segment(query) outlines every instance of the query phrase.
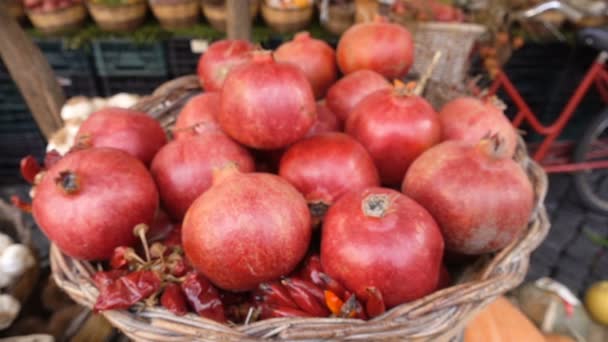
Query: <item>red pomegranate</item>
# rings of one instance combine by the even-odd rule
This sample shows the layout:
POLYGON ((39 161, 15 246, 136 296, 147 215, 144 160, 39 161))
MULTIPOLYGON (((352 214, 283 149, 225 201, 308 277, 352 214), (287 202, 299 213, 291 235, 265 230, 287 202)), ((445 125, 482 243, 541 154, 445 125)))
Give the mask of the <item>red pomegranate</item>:
POLYGON ((378 168, 382 183, 388 185, 397 185, 401 183, 406 172, 411 163, 423 152, 440 141, 440 125, 437 113, 427 101, 418 96, 406 94, 403 90, 397 87, 393 90, 380 90, 370 95, 360 102, 350 115, 346 125, 346 132, 360 142, 370 153, 378 168))
POLYGON ((141 162, 123 151, 111 148, 90 148, 68 154, 48 170, 40 184, 36 188, 36 192, 33 202, 33 214, 37 222, 48 238, 52 241, 65 253, 75 258, 89 260, 101 260, 109 258, 116 247, 133 245, 136 241, 133 231, 135 226, 142 223, 151 224, 158 206, 158 194, 153 180, 146 168, 141 162))
POLYGON ((384 89, 392 89, 390 84, 382 75, 370 70, 360 70, 347 75, 338 81, 328 90, 326 98, 327 107, 344 123, 351 112, 360 101, 367 96, 376 91, 384 89))
POLYGON ((227 78, 225 82, 225 89, 222 93, 221 100, 221 111, 216 119, 226 133, 239 142, 250 147, 261 149, 278 149, 289 145, 304 137, 316 119, 316 107, 311 87, 303 73, 296 67, 290 64, 275 62, 270 52, 260 52, 254 54, 251 62, 234 69, 227 78))
POLYGON ((421 206, 395 190, 373 187, 362 190, 350 192, 342 196, 328 211, 323 225, 321 245, 321 263, 325 272, 365 301, 368 287, 376 287, 381 293, 388 308, 393 307, 402 303, 414 300, 433 292, 437 288, 442 261, 444 243, 439 229, 433 217, 421 206))
POLYGON ((212 43, 199 60, 197 71, 201 86, 207 91, 221 91, 225 79, 231 69, 236 66, 248 62, 251 56, 251 52, 255 49, 254 45, 247 41, 243 40, 222 40, 212 43))
POLYGON ((324 41, 311 38, 309 31, 297 33, 292 41, 284 43, 275 51, 274 56, 276 61, 290 63, 297 66, 303 71, 311 85, 316 98, 320 99, 324 97, 327 90, 336 80, 337 76, 337 69, 334 49, 324 41))
POLYGON ((516 131, 501 109, 496 104, 497 99, 490 99, 483 101, 475 98, 467 97, 462 97, 451 101, 444 106, 439 114, 442 131, 442 140, 461 140, 473 144, 478 143, 480 139, 491 136, 493 134, 498 134, 504 138, 505 147, 510 157, 514 154, 517 144, 518 136, 516 131))
POLYGON ((106 108, 94 113, 82 123, 76 138, 76 144, 80 144, 87 147, 110 147, 119 149, 129 153, 148 165, 156 153, 167 141, 165 133, 159 123, 151 117, 145 113, 129 109, 115 108, 106 108))
POLYGON ((207 92, 196 96, 188 101, 179 114, 174 127, 173 132, 176 139, 189 136, 196 135, 206 132, 221 132, 221 129, 215 118, 216 114, 220 108, 220 94, 217 92, 207 92))
POLYGON ((316 107, 317 111, 317 119, 306 135, 308 137, 327 132, 337 132, 342 130, 341 123, 334 113, 330 110, 324 102, 320 103, 317 103, 316 107))
POLYGON ((223 289, 233 291, 244 291, 253 289, 263 282, 275 280, 291 272, 303 258, 308 248, 311 236, 310 217, 305 200, 299 192, 286 181, 276 175, 261 173, 239 173, 233 168, 222 169, 211 188, 197 199, 187 212, 183 224, 182 236, 185 253, 194 266, 216 285, 223 289))
POLYGON ((439 223, 445 239, 447 249, 454 252, 471 255, 493 252, 501 249, 518 236, 525 227, 530 217, 534 203, 534 199, 532 187, 523 169, 509 157, 506 147, 497 136, 488 139, 484 139, 474 146, 461 141, 448 141, 440 144, 424 153, 411 165, 403 182, 402 191, 425 207, 439 223))
POLYGON ((335 202, 340 196, 349 191, 354 191, 373 186, 379 186, 380 182, 377 171, 372 159, 364 147, 346 134, 330 132, 332 133, 323 133, 303 140, 291 146, 282 157, 279 170, 279 175, 287 180, 301 192, 308 202, 313 218, 313 223, 317 223, 325 214, 327 208, 335 202))
POLYGON ((361 23, 352 26, 342 35, 337 48, 337 59, 339 67, 344 74, 348 74, 358 70, 370 69, 390 79, 397 79, 406 75, 413 63, 414 53, 414 46, 410 32, 403 26, 386 22, 379 17, 375 22, 361 23))
POLYGON ((233 162, 241 172, 253 172, 255 169, 253 160, 248 151, 222 133, 211 133, 175 140, 162 148, 155 157, 151 165, 151 172, 158 186, 161 199, 163 206, 173 219, 181 221, 192 203, 212 185, 212 172, 233 162))

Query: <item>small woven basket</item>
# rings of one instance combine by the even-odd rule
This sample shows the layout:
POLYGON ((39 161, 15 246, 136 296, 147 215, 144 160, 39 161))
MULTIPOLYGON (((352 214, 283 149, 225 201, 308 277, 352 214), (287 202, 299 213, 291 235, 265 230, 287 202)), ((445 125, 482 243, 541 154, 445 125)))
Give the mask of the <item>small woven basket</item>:
MULTIPOLYGON (((226 31, 227 13, 226 4, 226 0, 201 0, 201 9, 204 15, 212 27, 219 31, 224 32, 226 31)), ((249 4, 250 10, 250 15, 253 20, 257 15, 259 11, 260 0, 250 0, 249 4)))
MULTIPOLYGON (((522 282, 527 271, 530 254, 545 237, 549 229, 549 223, 543 203, 547 188, 547 178, 542 168, 528 157, 524 144, 521 139, 515 159, 526 172, 534 188, 536 206, 528 225, 518 239, 496 254, 481 257, 474 265, 469 266, 457 284, 415 301, 395 307, 384 314, 369 321, 337 318, 280 318, 264 320, 250 324, 237 326, 226 325, 191 314, 179 317, 160 307, 148 308, 141 306, 128 310, 112 310, 101 312, 114 326, 133 339, 159 342, 200 340, 247 341, 265 339, 296 340, 344 339, 375 340, 400 340, 449 341, 460 333, 467 320, 499 295, 517 286, 522 282)), ((93 307, 99 293, 91 279, 96 269, 91 263, 77 260, 63 254, 55 245, 51 247, 51 266, 55 282, 76 301, 84 306, 93 307)), ((147 112, 161 122, 166 129, 170 128, 177 114, 187 99, 200 91, 198 79, 193 76, 186 76, 166 83, 156 90, 154 94, 141 100, 134 108, 147 112)))
POLYGON ((34 27, 47 34, 59 34, 74 30, 83 24, 87 16, 86 8, 81 4, 74 4, 70 6, 50 11, 28 10, 27 14, 34 27))
POLYGON ((133 31, 143 23, 145 19, 147 11, 147 3, 143 0, 134 3, 115 5, 98 4, 90 1, 86 2, 92 17, 100 28, 106 31, 115 32, 126 32, 133 31))
POLYGON ((447 84, 461 84, 464 80, 470 64, 469 61, 472 49, 476 40, 485 32, 485 27, 476 24, 456 23, 422 22, 424 23, 406 24, 413 34, 415 43, 415 61, 412 69, 416 74, 421 74, 426 70, 432 59, 435 52, 441 51, 441 58, 430 78, 431 80, 447 84))
POLYGON ((175 0, 168 2, 161 0, 148 0, 153 13, 160 23, 163 28, 170 29, 174 29, 191 27, 197 23, 199 16, 199 6, 200 8, 199 0, 175 0))
POLYGON ((262 4, 262 16, 269 27, 279 33, 286 33, 299 31, 308 27, 312 20, 314 10, 314 6, 298 7, 289 8, 289 7, 282 8, 271 6, 264 1, 262 4))

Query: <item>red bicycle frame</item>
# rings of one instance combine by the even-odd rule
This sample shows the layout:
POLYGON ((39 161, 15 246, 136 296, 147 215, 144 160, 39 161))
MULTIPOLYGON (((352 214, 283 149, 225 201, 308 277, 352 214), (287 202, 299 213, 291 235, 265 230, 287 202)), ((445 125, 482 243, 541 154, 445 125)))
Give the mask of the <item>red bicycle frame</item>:
POLYGON ((599 168, 608 168, 608 160, 594 161, 588 161, 581 163, 573 163, 565 155, 571 144, 556 141, 579 105, 594 83, 603 101, 608 104, 608 71, 605 64, 608 59, 608 53, 603 51, 598 55, 558 118, 551 124, 547 126, 542 124, 536 117, 506 74, 501 69, 497 74, 489 90, 489 96, 495 95, 501 87, 513 101, 518 111, 512 122, 515 127, 521 126, 524 121, 528 122, 533 130, 545 137, 539 145, 530 149, 534 159, 543 165, 547 172, 571 172, 599 168), (548 152, 552 152, 548 159, 547 156, 548 152))

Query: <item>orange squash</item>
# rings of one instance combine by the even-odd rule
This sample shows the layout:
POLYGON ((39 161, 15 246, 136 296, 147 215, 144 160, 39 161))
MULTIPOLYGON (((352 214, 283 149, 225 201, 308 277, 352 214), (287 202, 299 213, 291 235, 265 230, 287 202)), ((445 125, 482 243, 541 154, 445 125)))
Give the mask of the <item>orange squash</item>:
POLYGON ((469 323, 465 331, 465 337, 464 342, 546 342, 545 338, 529 319, 504 297, 500 297, 482 311, 469 323))
POLYGON ((548 342, 575 342, 575 340, 570 337, 564 335, 554 334, 546 334, 545 337, 545 341, 548 342))

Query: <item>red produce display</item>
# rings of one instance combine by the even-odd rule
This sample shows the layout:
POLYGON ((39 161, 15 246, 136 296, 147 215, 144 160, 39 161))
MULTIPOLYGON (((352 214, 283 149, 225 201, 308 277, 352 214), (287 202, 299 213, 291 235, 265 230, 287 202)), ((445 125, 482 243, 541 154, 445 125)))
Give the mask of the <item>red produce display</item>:
POLYGON ((384 89, 391 89, 391 85, 382 75, 370 70, 360 70, 352 73, 337 81, 328 91, 326 99, 327 107, 344 123, 351 112, 361 100, 373 92, 384 89))
POLYGON ((141 162, 120 150, 108 148, 91 148, 68 154, 47 171, 42 181, 36 188, 36 194, 33 201, 33 214, 36 221, 47 236, 65 253, 76 258, 88 260, 98 260, 109 259, 115 247, 133 245, 136 241, 133 231, 135 226, 142 223, 151 224, 158 206, 158 194, 153 179, 141 162))
POLYGON ((420 205, 397 191, 383 188, 368 188, 363 190, 350 192, 341 197, 328 211, 323 225, 321 245, 321 263, 326 273, 341 283, 360 298, 367 300, 372 287, 379 291, 387 308, 422 297, 434 291, 438 283, 442 260, 444 245, 440 230, 432 216, 420 205))
POLYGON ((147 165, 149 164, 156 153, 167 141, 166 135, 159 123, 154 119, 145 113, 129 109, 115 108, 106 108, 94 113, 83 122, 76 137, 76 145, 80 147, 111 147, 125 151, 137 158, 147 165))
POLYGON ((220 125, 226 133, 239 142, 247 146, 260 149, 276 149, 288 146, 305 136, 317 118, 315 101, 310 84, 303 73, 297 67, 290 64, 275 62, 270 52, 259 52, 254 54, 251 62, 234 69, 226 79, 221 99, 221 110, 217 119, 220 125))
POLYGON ((219 91, 221 90, 226 77, 232 68, 241 64, 248 62, 251 57, 251 52, 255 49, 254 45, 247 41, 243 40, 222 40, 212 43, 201 57, 198 64, 197 72, 202 88, 207 91, 219 91))
POLYGON ((349 191, 355 191, 380 184, 378 173, 372 159, 364 147, 355 140, 344 133, 323 133, 313 137, 305 139, 291 146, 282 157, 279 170, 279 175, 287 180, 301 192, 308 201, 315 225, 324 216, 326 211, 340 196, 349 191))
POLYGON ((367 23, 360 23, 350 27, 341 37, 337 49, 337 61, 341 70, 345 75, 356 71, 367 69, 372 70, 390 79, 397 79, 406 75, 413 63, 414 55, 414 46, 410 32, 404 27, 400 25, 386 22, 379 16, 376 21, 367 23))
POLYGON ((309 130, 306 137, 310 137, 321 133, 330 132, 337 132, 342 130, 342 126, 340 121, 334 113, 327 107, 326 103, 322 102, 323 103, 317 103, 316 107, 317 111, 317 119, 313 125, 309 130))
POLYGON ((182 220, 187 210, 194 201, 212 185, 212 175, 214 171, 232 163, 242 172, 251 172, 255 171, 254 162, 249 152, 222 133, 212 132, 207 134, 179 139, 164 146, 156 155, 151 165, 151 172, 158 186, 163 206, 174 220, 182 220))
POLYGON ((497 251, 515 239, 526 226, 534 206, 533 189, 525 173, 519 165, 510 158, 507 147, 497 135, 491 138, 482 140, 475 146, 459 141, 447 141, 427 151, 412 164, 403 182, 402 191, 425 207, 430 212, 440 225, 446 242, 446 249, 463 254, 479 254, 497 251))
POLYGON ((300 68, 304 73, 312 86, 316 98, 319 99, 323 98, 329 87, 336 81, 337 75, 337 68, 334 49, 325 42, 321 40, 311 38, 309 31, 296 34, 293 40, 285 43, 278 48, 274 54, 276 61, 290 63, 300 68))
POLYGON ((293 186, 278 176, 262 173, 241 173, 234 168, 223 168, 214 180, 214 185, 194 202, 185 216, 182 231, 182 238, 186 255, 193 265, 212 282, 223 290, 242 291, 254 289, 262 282, 275 280, 291 272, 303 258, 307 251, 311 236, 310 215, 304 198, 293 186))
POLYGON ((207 92, 196 96, 189 100, 178 115, 173 130, 173 134, 176 139, 196 135, 207 132, 222 132, 220 127, 215 118, 220 109, 220 101, 221 97, 219 92, 207 92))
POLYGON ((509 156, 513 155, 517 146, 518 136, 516 130, 500 108, 491 99, 483 101, 475 98, 467 97, 463 97, 452 100, 441 109, 439 115, 442 131, 442 140, 461 140, 473 145, 479 142, 480 139, 496 134, 500 135, 504 140, 505 147, 509 156))
POLYGON ((438 115, 429 103, 421 97, 407 94, 397 87, 393 90, 382 90, 375 92, 368 96, 357 105, 346 122, 346 132, 357 140, 369 151, 377 166, 382 183, 388 185, 397 185, 401 183, 409 166, 420 154, 440 141, 440 124, 438 115))

